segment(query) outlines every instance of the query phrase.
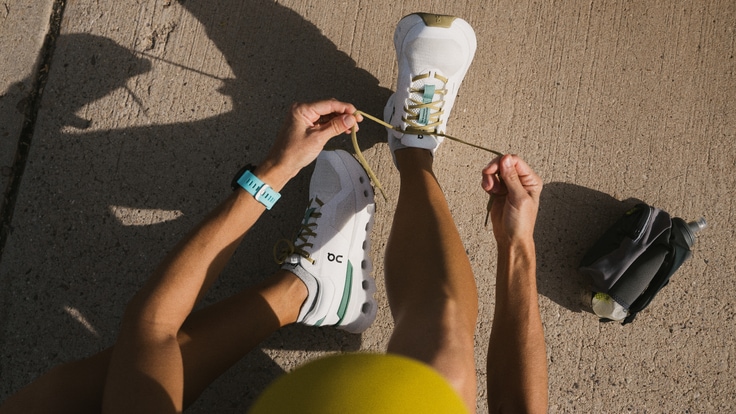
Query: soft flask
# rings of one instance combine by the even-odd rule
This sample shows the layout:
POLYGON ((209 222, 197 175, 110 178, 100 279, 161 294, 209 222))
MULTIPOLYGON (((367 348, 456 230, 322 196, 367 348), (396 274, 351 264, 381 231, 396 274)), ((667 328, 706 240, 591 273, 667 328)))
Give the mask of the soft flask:
POLYGON ((620 321, 624 324, 632 322, 638 313, 647 307, 658 292, 669 283, 670 278, 681 265, 691 256, 691 248, 695 241, 695 235, 707 225, 704 218, 688 223, 677 217, 672 218, 667 212, 643 203, 635 206, 624 214, 613 226, 609 228, 584 256, 580 265, 580 271, 590 279, 592 288, 591 303, 594 313, 600 317, 602 321, 620 321))

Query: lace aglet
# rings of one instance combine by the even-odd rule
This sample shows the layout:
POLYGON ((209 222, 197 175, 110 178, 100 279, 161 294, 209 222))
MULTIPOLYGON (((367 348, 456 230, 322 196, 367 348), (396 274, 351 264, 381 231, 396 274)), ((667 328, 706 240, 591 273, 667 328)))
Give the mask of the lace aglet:
POLYGON ((485 219, 484 227, 487 227, 494 199, 494 194, 490 194, 489 197, 486 210, 487 210, 487 213, 485 219))
POLYGON ((388 201, 388 198, 384 191, 382 187, 378 186, 377 187, 379 190, 384 199, 384 201, 388 201))

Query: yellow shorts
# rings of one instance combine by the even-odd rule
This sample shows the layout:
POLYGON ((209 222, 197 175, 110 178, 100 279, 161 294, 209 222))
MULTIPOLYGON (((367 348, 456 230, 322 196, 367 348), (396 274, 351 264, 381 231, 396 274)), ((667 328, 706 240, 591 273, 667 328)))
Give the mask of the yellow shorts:
POLYGON ((429 366, 413 359, 391 354, 350 353, 329 356, 308 363, 279 378, 264 391, 251 408, 250 414, 270 413, 414 413, 468 413, 459 396, 444 378, 429 366))

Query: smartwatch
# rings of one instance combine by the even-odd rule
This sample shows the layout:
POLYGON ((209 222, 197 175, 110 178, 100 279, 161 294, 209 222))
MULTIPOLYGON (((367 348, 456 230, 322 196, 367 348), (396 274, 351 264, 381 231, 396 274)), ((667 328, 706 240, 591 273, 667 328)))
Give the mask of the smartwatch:
POLYGON ((264 183, 251 172, 256 168, 251 164, 249 164, 244 167, 236 174, 231 183, 231 187, 235 190, 237 187, 241 187, 255 198, 255 200, 263 204, 269 211, 281 196, 278 192, 274 191, 269 185, 264 183))

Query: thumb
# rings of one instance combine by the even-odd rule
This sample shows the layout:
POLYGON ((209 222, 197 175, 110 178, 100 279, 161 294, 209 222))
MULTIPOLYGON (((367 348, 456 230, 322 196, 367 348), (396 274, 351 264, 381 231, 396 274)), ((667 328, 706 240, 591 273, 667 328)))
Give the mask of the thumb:
POLYGON ((328 131, 334 136, 341 134, 351 129, 356 123, 355 117, 349 114, 345 114, 343 115, 334 117, 325 127, 324 131, 328 131))
POLYGON ((501 159, 500 174, 502 178, 510 196, 514 197, 524 192, 524 188, 520 180, 516 167, 516 158, 512 155, 506 155, 501 159))

